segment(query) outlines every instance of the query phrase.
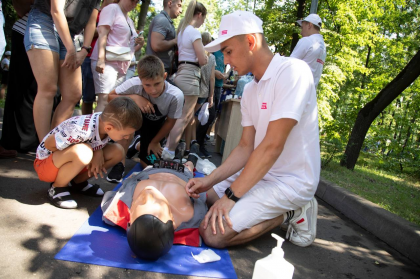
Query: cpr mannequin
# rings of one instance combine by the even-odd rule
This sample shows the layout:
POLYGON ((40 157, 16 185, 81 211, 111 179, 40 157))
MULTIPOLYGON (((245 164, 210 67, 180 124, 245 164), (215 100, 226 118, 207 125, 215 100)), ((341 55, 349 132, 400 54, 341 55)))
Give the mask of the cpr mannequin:
POLYGON ((185 186, 189 179, 193 177, 193 171, 197 158, 192 151, 189 156, 187 162, 182 166, 186 169, 182 172, 172 169, 147 167, 141 172, 133 175, 125 181, 119 190, 105 193, 102 203, 103 221, 111 225, 117 225, 127 230, 127 239, 131 249, 137 257, 146 260, 156 260, 167 253, 171 248, 173 244, 181 244, 200 247, 201 243, 198 228, 207 211, 206 198, 204 193, 197 199, 190 198, 185 191, 185 186))

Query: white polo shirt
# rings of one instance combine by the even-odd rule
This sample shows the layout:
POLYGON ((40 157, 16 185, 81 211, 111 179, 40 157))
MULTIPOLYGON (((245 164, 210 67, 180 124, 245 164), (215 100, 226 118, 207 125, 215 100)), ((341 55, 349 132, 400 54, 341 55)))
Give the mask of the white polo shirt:
POLYGON ((297 123, 288 136, 282 153, 263 179, 276 182, 279 188, 290 201, 299 206, 303 206, 311 200, 319 183, 320 169, 320 156, 317 102, 315 89, 310 69, 306 63, 298 59, 282 57, 276 54, 258 84, 255 79, 246 85, 241 103, 242 127, 253 126, 256 131, 254 149, 263 141, 270 121, 286 118, 296 119, 297 123))
POLYGON ((306 62, 309 66, 313 74, 314 82, 316 88, 319 82, 323 70, 323 66, 326 58, 326 49, 322 35, 318 34, 313 34, 313 35, 306 37, 301 38, 298 42, 290 56, 296 58, 300 59, 306 62))

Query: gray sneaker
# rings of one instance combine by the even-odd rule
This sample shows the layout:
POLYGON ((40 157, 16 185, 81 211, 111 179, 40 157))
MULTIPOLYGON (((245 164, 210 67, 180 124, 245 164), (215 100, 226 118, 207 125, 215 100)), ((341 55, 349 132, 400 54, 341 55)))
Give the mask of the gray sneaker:
POLYGON ((315 197, 307 204, 301 208, 302 211, 300 215, 292 218, 289 222, 289 226, 286 235, 286 239, 298 246, 305 247, 311 245, 314 241, 316 237, 316 230, 318 209, 318 205, 317 201, 315 197))

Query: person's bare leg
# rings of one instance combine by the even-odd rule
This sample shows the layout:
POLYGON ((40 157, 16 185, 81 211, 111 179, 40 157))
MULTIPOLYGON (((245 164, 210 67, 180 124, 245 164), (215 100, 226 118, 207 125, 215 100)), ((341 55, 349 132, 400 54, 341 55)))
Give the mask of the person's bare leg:
POLYGON ((92 159, 92 155, 93 153, 92 149, 89 145, 84 143, 80 143, 71 146, 63 150, 54 152, 52 156, 54 164, 59 169, 57 177, 53 185, 55 187, 63 187, 68 186, 68 184, 75 176, 79 174, 82 169, 89 164, 92 159))
POLYGON ((108 94, 100 93, 96 95, 98 96, 97 102, 97 106, 95 110, 95 112, 102 112, 108 103, 108 94))
POLYGON ((5 97, 6 90, 7 86, 6 84, 1 84, 0 96, 0 100, 4 99, 5 97))
MULTIPOLYGON (((82 94, 82 87, 81 68, 79 67, 76 69, 69 69, 65 67, 60 67, 59 74, 59 78, 58 82, 62 99, 58 106, 56 107, 52 121, 51 126, 51 130, 57 126, 64 121, 72 117, 74 110, 75 105, 79 102, 82 94)), ((64 61, 65 60, 60 60, 60 66, 64 61)))
POLYGON ((216 224, 216 234, 213 233, 209 225, 205 230, 203 226, 204 221, 200 224, 199 231, 201 236, 206 244, 211 247, 218 248, 225 248, 225 247, 243 244, 257 238, 276 227, 281 225, 283 222, 283 214, 273 219, 262 222, 249 229, 244 230, 239 233, 228 227, 228 226, 225 220, 223 220, 223 224, 225 231, 223 235, 216 224))
POLYGON ((59 69, 59 57, 58 53, 47 50, 39 49, 30 49, 27 53, 38 87, 36 96, 33 107, 34 123, 40 143, 44 137, 50 132, 51 122, 51 115, 55 94, 56 96, 57 88, 59 69))
POLYGON ((185 103, 183 109, 181 118, 177 120, 175 124, 168 137, 167 141, 166 146, 169 150, 173 151, 175 150, 178 143, 187 124, 188 124, 190 120, 193 115, 194 110, 198 97, 196 96, 185 96, 185 103))
MULTIPOLYGON (((110 168, 117 164, 117 163, 121 161, 125 154, 124 149, 121 145, 117 143, 112 143, 114 144, 109 144, 102 149, 103 150, 104 160, 104 168, 108 170, 110 168)), ((76 183, 80 183, 85 181, 92 177, 93 176, 89 177, 88 172, 82 172, 84 173, 80 173, 72 180, 76 183)), ((104 177, 107 175, 103 173, 104 177)))
POLYGON ((82 114, 85 115, 92 114, 93 112, 93 103, 87 103, 83 102, 82 105, 82 114))

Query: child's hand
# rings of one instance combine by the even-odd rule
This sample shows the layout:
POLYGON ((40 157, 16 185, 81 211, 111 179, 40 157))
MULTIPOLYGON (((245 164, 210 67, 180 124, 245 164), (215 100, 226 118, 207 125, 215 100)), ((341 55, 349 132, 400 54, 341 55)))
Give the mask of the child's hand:
POLYGON ((93 157, 91 162, 88 167, 88 175, 90 178, 93 174, 97 180, 98 178, 98 173, 102 179, 104 177, 102 172, 107 173, 105 168, 104 167, 104 161, 103 152, 102 150, 98 150, 93 152, 93 157))
POLYGON ((133 99, 139 107, 143 113, 147 114, 151 114, 156 112, 155 111, 152 103, 145 98, 141 96, 136 95, 133 99))
POLYGON ((163 150, 159 142, 153 142, 153 141, 149 143, 148 148, 148 155, 152 154, 151 153, 151 151, 157 156, 160 158, 162 154, 163 150))

